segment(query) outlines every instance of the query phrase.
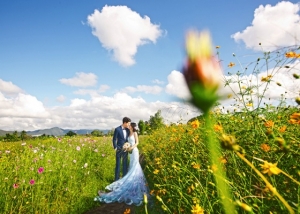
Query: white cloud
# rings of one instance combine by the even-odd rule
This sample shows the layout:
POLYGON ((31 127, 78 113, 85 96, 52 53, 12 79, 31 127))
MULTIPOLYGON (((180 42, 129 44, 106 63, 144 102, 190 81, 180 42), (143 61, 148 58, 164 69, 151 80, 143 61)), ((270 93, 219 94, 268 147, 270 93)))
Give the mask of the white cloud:
POLYGON ((33 96, 20 93, 16 96, 12 98, 5 98, 3 94, 0 91, 0 120, 2 117, 23 118, 43 118, 49 115, 47 111, 44 107, 42 102, 37 100, 36 97, 33 96))
POLYGON ((164 84, 164 82, 157 79, 156 79, 152 81, 152 83, 162 85, 164 84))
POLYGON ((8 82, 1 79, 0 80, 0 92, 1 92, 5 95, 11 96, 9 95, 15 95, 22 92, 22 89, 21 89, 17 86, 12 83, 13 82, 8 82))
POLYGON ((110 90, 110 86, 106 85, 100 85, 99 89, 98 90, 99 93, 102 93, 108 90, 109 88, 110 90))
POLYGON ((88 87, 96 85, 97 81, 97 77, 95 74, 91 73, 77 72, 75 77, 67 79, 68 78, 63 78, 59 80, 62 84, 78 87, 88 87))
POLYGON ((114 61, 115 60, 124 66, 130 66, 135 64, 134 56, 137 52, 137 47, 143 45, 149 42, 155 43, 158 37, 160 37, 162 33, 159 25, 152 24, 148 16, 141 17, 137 12, 133 11, 126 6, 107 6, 107 5, 102 8, 101 12, 97 10, 92 14, 87 17, 88 23, 91 27, 93 31, 92 32, 99 40, 104 48, 108 50, 113 52, 114 61))
POLYGON ((190 98, 191 96, 188 88, 183 75, 181 72, 174 70, 168 75, 168 83, 166 87, 166 93, 173 95, 174 95, 185 100, 191 99, 190 98))
POLYGON ((264 51, 271 51, 281 47, 289 46, 298 43, 297 38, 300 38, 300 17, 298 13, 300 8, 298 3, 294 4, 290 2, 286 1, 282 1, 274 6, 268 4, 265 6, 261 5, 255 10, 254 14, 254 18, 251 26, 249 26, 241 32, 238 32, 232 35, 232 38, 236 41, 242 40, 245 44, 247 48, 250 48, 256 50, 261 50, 261 46, 258 46, 260 42, 264 51))
POLYGON ((65 99, 66 99, 64 95, 61 95, 57 97, 56 100, 61 103, 65 101, 65 99))
POLYGON ((128 86, 130 87, 126 87, 120 91, 127 93, 143 92, 147 94, 159 94, 163 89, 162 87, 158 86, 154 85, 156 86, 139 85, 135 87, 128 86))
MULTIPOLYGON (((231 82, 229 85, 221 89, 223 95, 234 94, 233 91, 237 95, 233 97, 233 98, 238 100, 242 98, 239 93, 247 88, 252 87, 252 97, 254 102, 254 107, 257 107, 258 101, 257 92, 261 95, 263 94, 263 98, 261 104, 266 103, 272 104, 274 105, 279 103, 279 101, 282 97, 287 99, 286 101, 290 104, 295 104, 294 100, 300 93, 300 80, 293 77, 293 73, 294 74, 300 75, 300 61, 296 61, 291 64, 287 64, 290 68, 279 67, 271 68, 267 71, 264 71, 256 75, 251 74, 239 76, 235 75, 227 76, 224 77, 231 82), (267 86, 267 83, 261 80, 269 75, 271 75, 271 81, 267 86), (241 90, 239 87, 238 80, 243 89, 241 90), (281 86, 278 85, 280 82, 281 86)), ((226 100, 221 102, 223 105, 228 107, 228 106, 240 102, 236 102, 231 99, 231 101, 226 100)), ((248 96, 244 96, 247 103, 250 99, 250 96, 246 95, 248 96)))

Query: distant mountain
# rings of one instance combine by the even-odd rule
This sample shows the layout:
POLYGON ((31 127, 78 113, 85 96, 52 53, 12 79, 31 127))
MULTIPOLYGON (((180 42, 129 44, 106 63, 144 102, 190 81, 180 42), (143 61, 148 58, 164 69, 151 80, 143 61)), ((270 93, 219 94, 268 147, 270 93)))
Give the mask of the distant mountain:
POLYGON ((11 134, 15 131, 8 131, 0 130, 0 136, 3 136, 7 134, 7 133, 11 134))
MULTIPOLYGON (((26 131, 27 135, 35 136, 39 136, 45 134, 45 135, 62 136, 71 131, 79 135, 90 134, 93 130, 97 130, 96 129, 82 129, 77 130, 67 129, 62 129, 58 127, 52 127, 54 128, 38 130, 30 131, 26 131)), ((8 131, 0 130, 0 136, 2 136, 6 135, 6 133, 12 134, 15 131, 8 131)), ((100 130, 101 131, 105 134, 111 130, 100 130)), ((98 130, 100 129, 97 129, 98 130)))

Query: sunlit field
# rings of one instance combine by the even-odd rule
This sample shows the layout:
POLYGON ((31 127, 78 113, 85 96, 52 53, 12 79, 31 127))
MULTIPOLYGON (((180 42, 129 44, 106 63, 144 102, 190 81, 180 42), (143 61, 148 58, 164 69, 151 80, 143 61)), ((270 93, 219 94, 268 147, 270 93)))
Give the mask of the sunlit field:
MULTIPOLYGON (((0 186, 1 191, 0 200, 0 213, 82 213, 101 205, 93 200, 98 190, 103 188, 113 180, 115 158, 111 143, 111 137, 94 138, 93 137, 68 137, 30 140, 26 142, 4 142, 0 144, 1 157, 0 186)), ((213 177, 214 169, 209 162, 207 146, 204 140, 205 136, 211 134, 203 129, 203 121, 200 117, 189 124, 180 124, 163 127, 146 137, 142 135, 140 146, 143 159, 142 163, 151 191, 152 197, 148 206, 149 213, 200 213, 201 209, 208 213, 222 213, 213 177)), ((280 108, 275 112, 264 110, 258 115, 247 113, 228 114, 224 115, 212 111, 211 116, 214 120, 214 131, 217 135, 221 146, 229 135, 236 146, 240 147, 241 152, 268 180, 292 208, 296 214, 299 210, 300 191, 299 184, 300 173, 299 162, 300 149, 299 138, 300 111, 296 108, 280 108), (265 167, 266 162, 278 165, 265 167)), ((224 149, 220 160, 226 172, 226 182, 232 191, 232 199, 238 213, 242 213, 251 210, 255 213, 288 213, 282 202, 273 194, 265 183, 250 166, 245 163, 234 151, 224 149)), ((144 213, 143 207, 139 207, 135 212, 144 213)))
MULTIPOLYGON (((283 108, 271 113, 266 109, 259 114, 243 113, 223 115, 215 113, 211 114, 214 124, 214 130, 223 149, 222 155, 219 160, 227 175, 226 182, 232 193, 232 201, 236 206, 237 213, 289 213, 282 202, 270 191, 270 187, 262 180, 254 170, 241 159, 234 150, 225 149, 231 143, 258 171, 262 173, 265 177, 296 213, 300 211, 300 188, 299 184, 300 176, 300 144, 299 140, 300 136, 299 128, 300 118, 300 110, 295 108, 283 108)), ((155 207, 159 210, 163 209, 167 213, 202 213, 201 209, 207 213, 222 213, 222 207, 218 198, 213 175, 217 169, 209 163, 209 154, 205 140, 206 135, 213 134, 203 129, 203 121, 201 117, 187 125, 172 125, 156 131, 142 146, 146 162, 145 172, 155 200, 155 207)))
POLYGON ((111 142, 111 138, 69 137, 64 137, 60 138, 56 138, 29 140, 25 142, 14 142, 0 143, 0 192, 0 213, 82 213, 97 205, 93 200, 99 189, 104 189, 105 185, 111 182, 113 178, 114 154, 111 142))

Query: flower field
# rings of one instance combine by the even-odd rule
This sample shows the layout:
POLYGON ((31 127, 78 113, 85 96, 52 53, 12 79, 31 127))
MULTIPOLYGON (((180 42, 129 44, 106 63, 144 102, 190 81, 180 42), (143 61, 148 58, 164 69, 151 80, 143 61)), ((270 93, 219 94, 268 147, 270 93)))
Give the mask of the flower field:
POLYGON ((163 130, 157 130, 143 145, 143 152, 146 164, 145 173, 153 194, 156 199, 155 208, 166 213, 223 213, 215 182, 214 175, 219 169, 209 161, 209 153, 205 139, 209 135, 216 135, 218 145, 222 152, 219 161, 226 174, 222 179, 230 189, 231 198, 224 199, 235 205, 236 213, 294 213, 300 213, 300 164, 300 110, 295 108, 279 108, 275 111, 263 110, 258 114, 251 112, 228 114, 211 113, 210 118, 214 123, 212 132, 205 129, 203 118, 200 117, 196 120, 188 124, 166 126, 163 130))
MULTIPOLYGON (((140 137, 140 148, 143 158, 142 165, 150 187, 153 203, 148 205, 148 213, 222 213, 222 207, 214 179, 214 173, 219 169, 210 163, 207 145, 205 140, 207 135, 215 135, 221 148, 222 154, 218 159, 226 173, 225 182, 231 193, 231 198, 226 199, 232 203, 238 213, 288 213, 286 206, 273 192, 275 190, 295 213, 299 212, 300 188, 299 189, 300 171, 299 163, 300 159, 299 125, 300 121, 299 108, 280 108, 275 111, 262 110, 258 115, 250 112, 230 114, 220 114, 216 112, 211 112, 210 117, 213 122, 213 131, 206 131, 202 117, 187 124, 174 124, 155 131, 152 135, 140 137), (259 171, 269 183, 265 182, 255 170, 259 171), (245 160, 249 160, 250 166, 245 160)), ((30 140, 26 142, 0 143, 0 190, 0 213, 83 213, 101 204, 93 201, 98 190, 103 188, 113 180, 115 158, 111 143, 111 137, 71 137, 40 139, 30 140)), ((144 213, 144 207, 139 207, 133 213, 144 213)))

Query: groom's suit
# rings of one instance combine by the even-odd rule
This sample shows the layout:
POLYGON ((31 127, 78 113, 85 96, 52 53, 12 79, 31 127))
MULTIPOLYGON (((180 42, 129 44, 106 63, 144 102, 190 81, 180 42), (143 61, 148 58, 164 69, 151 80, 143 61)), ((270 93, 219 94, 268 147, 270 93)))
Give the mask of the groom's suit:
POLYGON ((129 129, 125 128, 126 136, 124 136, 123 129, 123 127, 121 126, 117 126, 119 127, 115 128, 113 138, 113 146, 115 150, 116 148, 116 160, 115 177, 115 181, 119 179, 120 175, 120 169, 121 161, 122 159, 123 175, 124 176, 125 176, 127 172, 128 168, 128 152, 124 152, 123 149, 123 147, 124 143, 128 141, 128 137, 130 133, 129 129))

